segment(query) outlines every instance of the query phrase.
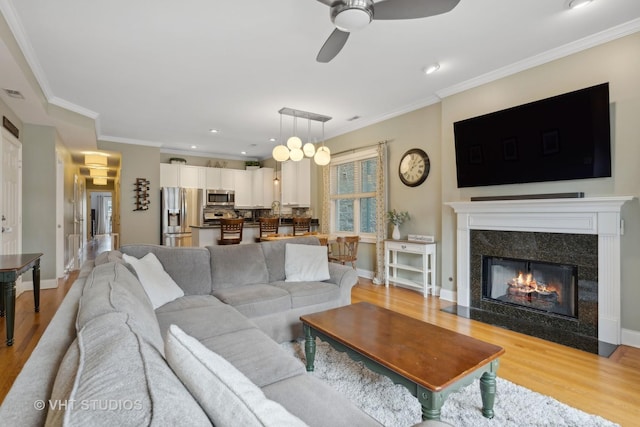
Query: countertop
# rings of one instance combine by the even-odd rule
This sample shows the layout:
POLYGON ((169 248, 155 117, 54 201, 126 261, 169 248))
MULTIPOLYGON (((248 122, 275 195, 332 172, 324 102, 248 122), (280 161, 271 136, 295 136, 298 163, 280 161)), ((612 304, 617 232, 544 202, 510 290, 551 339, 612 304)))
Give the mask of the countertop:
MULTIPOLYGON (((203 225, 190 225, 191 228, 196 229, 211 229, 220 228, 220 224, 205 224, 203 225)), ((281 218, 280 225, 281 226, 285 227, 293 225, 292 218, 281 218)), ((259 223, 257 222, 249 221, 245 221, 242 227, 251 228, 259 228, 259 223)), ((312 226, 318 226, 320 221, 316 218, 312 218, 311 223, 312 226)))

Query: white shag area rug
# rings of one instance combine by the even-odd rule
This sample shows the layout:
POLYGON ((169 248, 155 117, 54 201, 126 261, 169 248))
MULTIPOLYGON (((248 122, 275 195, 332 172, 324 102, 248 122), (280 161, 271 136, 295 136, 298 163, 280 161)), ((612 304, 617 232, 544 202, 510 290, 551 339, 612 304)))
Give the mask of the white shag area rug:
MULTIPOLYGON (((549 426, 602 427, 619 426, 598 416, 588 414, 551 398, 512 383, 498 376, 496 397, 494 406, 495 416, 492 420, 483 417, 481 412, 482 404, 478 380, 457 392, 450 394, 442 408, 441 419, 457 427, 549 426)), ((317 340, 315 370, 312 374, 343 394, 364 411, 384 425, 390 427, 403 427, 413 425, 421 421, 421 409, 417 399, 402 385, 395 384, 388 378, 371 371, 360 362, 353 361, 347 354, 336 351, 327 343, 317 340)), ((283 348, 304 362, 304 341, 281 344, 283 348)))

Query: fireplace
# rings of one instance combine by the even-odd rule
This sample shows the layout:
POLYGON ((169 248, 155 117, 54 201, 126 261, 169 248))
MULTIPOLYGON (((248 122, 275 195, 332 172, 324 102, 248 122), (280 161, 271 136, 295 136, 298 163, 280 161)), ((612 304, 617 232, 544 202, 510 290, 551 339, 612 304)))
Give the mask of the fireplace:
POLYGON ((538 311, 551 315, 565 316, 571 318, 577 318, 577 266, 569 264, 560 264, 519 259, 485 256, 482 259, 482 299, 538 311))
POLYGON ((455 291, 441 290, 441 298, 457 301, 456 312, 474 314, 480 320, 596 353, 603 355, 611 354, 621 342, 620 263, 621 207, 633 196, 612 196, 608 197, 566 198, 546 198, 534 197, 518 200, 499 200, 450 202, 445 204, 454 208, 457 215, 456 264, 455 291), (574 288, 577 293, 574 316, 561 313, 550 312, 530 307, 501 302, 498 298, 484 297, 482 280, 484 267, 483 256, 577 266, 577 284, 574 288), (512 236, 516 244, 506 245, 512 236), (551 252, 548 248, 557 243, 557 248, 551 252))
POLYGON ((576 234, 488 230, 471 230, 469 263, 471 300, 468 314, 470 318, 598 354, 598 241, 597 236, 576 234))

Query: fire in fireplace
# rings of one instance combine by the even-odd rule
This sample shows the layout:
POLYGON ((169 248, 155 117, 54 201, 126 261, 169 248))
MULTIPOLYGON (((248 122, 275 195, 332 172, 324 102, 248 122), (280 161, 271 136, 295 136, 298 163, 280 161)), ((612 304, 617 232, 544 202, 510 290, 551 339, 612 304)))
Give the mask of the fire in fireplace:
POLYGON ((501 303, 519 306, 548 313, 577 318, 577 276, 577 267, 572 265, 559 264, 536 261, 487 256, 483 256, 483 278, 482 295, 483 299, 501 303))

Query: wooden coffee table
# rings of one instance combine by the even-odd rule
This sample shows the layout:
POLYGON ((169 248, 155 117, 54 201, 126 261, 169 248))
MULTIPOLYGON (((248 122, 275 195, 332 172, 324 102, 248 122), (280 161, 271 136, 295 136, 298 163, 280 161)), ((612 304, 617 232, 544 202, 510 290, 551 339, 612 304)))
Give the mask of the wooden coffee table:
POLYGON ((476 378, 480 377, 480 390, 483 404, 482 415, 492 419, 494 415, 493 407, 496 389, 496 373, 500 357, 504 352, 503 348, 367 303, 359 303, 301 317, 305 332, 306 371, 314 371, 315 343, 316 337, 331 344, 337 350, 348 353, 352 359, 364 362, 369 369, 388 377, 396 383, 404 385, 421 403, 423 420, 440 418, 441 408, 446 398, 453 392, 471 383, 476 378))

